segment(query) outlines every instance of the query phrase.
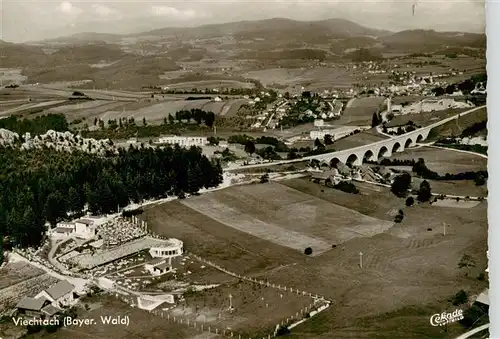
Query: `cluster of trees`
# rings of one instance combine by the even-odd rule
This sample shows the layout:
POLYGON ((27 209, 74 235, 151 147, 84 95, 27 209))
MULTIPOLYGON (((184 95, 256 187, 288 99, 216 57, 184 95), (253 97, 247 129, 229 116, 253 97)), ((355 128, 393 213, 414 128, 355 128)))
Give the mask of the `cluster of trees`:
POLYGON ((344 181, 340 181, 339 183, 333 186, 333 188, 340 190, 347 193, 355 194, 359 194, 359 190, 352 182, 344 181))
POLYGON ((366 160, 365 162, 369 164, 372 164, 386 166, 412 166, 416 163, 414 159, 407 159, 409 160, 401 159, 393 159, 385 158, 380 161, 372 161, 366 160))
POLYGON ((406 196, 411 186, 412 179, 410 174, 406 172, 402 173, 402 174, 395 177, 393 182, 391 186, 391 192, 398 197, 402 198, 406 196))
POLYGON ((473 136, 479 132, 483 131, 487 129, 487 120, 483 120, 483 121, 476 123, 473 124, 473 125, 466 128, 461 132, 460 137, 463 138, 473 136))
POLYGON ((220 164, 212 162, 204 156, 199 148, 184 149, 167 147, 162 149, 142 148, 131 148, 127 150, 121 149, 117 155, 105 158, 82 152, 63 153, 46 149, 22 151, 10 148, 0 148, 0 226, 0 236, 6 236, 11 240, 13 245, 22 247, 39 245, 45 230, 45 221, 53 225, 73 214, 79 216, 86 206, 91 213, 100 214, 116 212, 119 207, 123 207, 132 202, 174 195, 180 196, 186 193, 195 193, 202 188, 214 187, 222 182, 222 169, 220 164))
POLYGON ((198 125, 203 122, 207 127, 212 127, 215 121, 215 113, 210 111, 205 111, 201 109, 195 108, 190 110, 180 110, 175 113, 175 120, 179 122, 184 121, 189 121, 194 120, 198 125))
MULTIPOLYGON (((410 173, 405 172, 400 175, 396 176, 391 186, 391 192, 398 197, 403 198, 407 196, 411 186, 412 179, 410 173)), ((432 196, 430 184, 425 180, 421 182, 419 189, 417 193, 417 200, 420 202, 425 202, 429 201, 432 196)), ((414 202, 413 197, 411 200, 408 198, 405 203, 408 206, 412 206, 414 202)))
POLYGON ((26 118, 20 119, 14 116, 11 116, 0 120, 0 128, 6 129, 17 133, 21 135, 28 132, 34 135, 43 134, 50 130, 61 132, 68 131, 69 127, 68 122, 63 114, 48 114, 30 119, 26 118))
POLYGON ((464 144, 456 144, 456 140, 447 138, 445 139, 441 139, 436 142, 436 145, 441 146, 472 152, 487 155, 488 153, 488 146, 485 146, 477 144, 472 145, 464 144))
POLYGON ((386 133, 393 135, 400 135, 408 133, 414 131, 419 128, 421 127, 417 125, 412 121, 410 121, 405 124, 406 125, 400 126, 398 127, 396 131, 388 131, 387 127, 384 124, 383 128, 383 132, 386 133))
POLYGON ((486 73, 482 73, 484 74, 475 75, 470 78, 458 83, 454 84, 447 85, 446 87, 436 87, 431 90, 437 96, 441 96, 447 94, 451 94, 458 90, 462 92, 464 95, 469 94, 475 89, 478 83, 483 83, 484 87, 486 87, 487 77, 486 73))
MULTIPOLYGON (((178 89, 165 89, 156 94, 202 94, 225 95, 236 95, 241 96, 246 95, 250 96, 255 95, 259 91, 262 86, 257 86, 257 88, 233 88, 211 89, 207 88, 203 89, 194 88, 186 90, 178 89)), ((253 83, 253 81, 249 81, 249 82, 253 83)), ((155 89, 161 89, 160 87, 155 89)))

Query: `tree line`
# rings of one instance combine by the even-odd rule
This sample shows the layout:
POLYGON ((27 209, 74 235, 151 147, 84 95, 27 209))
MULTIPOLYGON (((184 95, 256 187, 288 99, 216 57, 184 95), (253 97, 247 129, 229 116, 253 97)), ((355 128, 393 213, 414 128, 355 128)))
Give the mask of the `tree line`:
POLYGON ((0 128, 6 129, 19 134, 22 135, 26 133, 37 134, 43 134, 50 130, 61 132, 67 131, 69 130, 69 126, 68 122, 63 114, 49 114, 47 115, 39 116, 32 119, 25 118, 21 119, 14 116, 11 116, 0 120, 0 128))
POLYGON ((40 245, 44 233, 46 221, 53 225, 71 215, 81 215, 86 206, 92 214, 103 214, 115 212, 131 202, 139 202, 145 199, 153 199, 176 195, 181 197, 186 193, 196 193, 202 188, 214 187, 222 182, 222 169, 219 163, 214 163, 204 156, 199 148, 184 149, 177 146, 161 148, 138 148, 120 149, 118 154, 110 157, 102 157, 78 151, 70 153, 58 152, 47 149, 20 150, 12 148, 0 148, 0 235, 9 238, 13 245, 23 247, 40 245))

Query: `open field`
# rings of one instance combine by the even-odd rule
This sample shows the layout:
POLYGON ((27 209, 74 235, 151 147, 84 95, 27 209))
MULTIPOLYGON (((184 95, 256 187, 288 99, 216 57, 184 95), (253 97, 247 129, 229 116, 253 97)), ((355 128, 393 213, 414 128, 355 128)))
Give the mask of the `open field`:
MULTIPOLYGON (((436 338, 449 338, 429 325, 429 315, 453 308, 446 300, 462 288, 472 294, 479 293, 486 284, 475 279, 487 265, 486 254, 487 222, 485 201, 472 208, 446 208, 425 204, 404 208, 404 200, 395 198, 387 189, 378 187, 366 198, 348 200, 348 194, 310 183, 305 179, 297 179, 285 183, 330 201, 341 202, 347 207, 363 210, 376 215, 387 213, 388 218, 399 209, 403 209, 405 217, 402 223, 394 225, 388 232, 368 238, 356 238, 317 258, 314 264, 299 264, 264 276, 268 279, 279 282, 284 281, 293 286, 306 286, 310 289, 338 301, 323 314, 311 320, 293 330, 294 338, 336 337, 340 332, 347 337, 373 338, 376 332, 376 338, 421 338, 422 330, 436 338), (460 270, 457 265, 464 253, 475 259, 475 267, 460 270), (451 225, 446 236, 442 237, 442 222, 451 225), (363 252, 363 270, 358 267, 359 251, 363 252), (384 323, 376 324, 368 319, 380 318, 383 314, 384 323), (405 331, 403 336, 392 336, 398 330, 405 331), (391 204, 395 207, 392 211, 388 210, 391 204), (414 326, 406 325, 413 320, 414 326), (427 310, 423 317, 421 309, 427 310)), ((363 194, 367 194, 367 189, 356 183, 363 194)))
MULTIPOLYGON (((387 127, 390 127, 403 125, 410 121, 412 121, 416 124, 422 127, 428 126, 446 118, 451 117, 463 112, 470 110, 470 108, 462 108, 458 109, 450 109, 432 112, 426 112, 415 114, 396 115, 388 124, 387 122, 387 127)), ((463 119, 467 119, 469 115, 474 117, 471 119, 473 120, 477 119, 475 117, 480 115, 480 113, 473 112, 463 117, 463 119)), ((451 124, 456 124, 456 122, 452 120, 451 124)), ((470 125, 466 125, 462 128, 468 127, 470 125)), ((437 127, 440 128, 441 126, 437 127)))
POLYGON ((113 297, 104 295, 105 296, 96 296, 82 301, 90 306, 91 309, 87 311, 82 308, 78 308, 78 319, 95 319, 95 325, 65 327, 61 328, 55 333, 51 334, 47 333, 33 335, 32 338, 64 339, 113 338, 136 339, 136 338, 167 339, 196 339, 194 338, 213 339, 210 337, 196 337, 201 334, 199 330, 180 324, 174 324, 158 316, 154 316, 143 310, 129 306, 113 297), (129 326, 105 324, 101 323, 101 317, 129 316, 129 326))
POLYGON ((265 185, 254 185, 238 186, 185 200, 182 203, 199 212, 223 224, 277 244, 303 252, 306 247, 311 247, 314 255, 330 250, 333 244, 340 244, 359 236, 368 237, 383 232, 392 226, 392 223, 371 218, 343 207, 334 205, 282 185, 275 183, 270 183, 265 185), (265 202, 261 200, 265 196, 265 202))
POLYGON ((311 69, 307 68, 274 68, 262 70, 255 70, 241 74, 245 77, 258 80, 265 86, 269 86, 275 84, 292 87, 295 86, 305 86, 309 90, 317 90, 325 88, 340 87, 349 87, 355 81, 350 73, 343 68, 324 67, 322 68, 315 68, 311 69))
POLYGON ((378 133, 372 129, 369 130, 363 131, 354 135, 343 138, 336 141, 330 147, 338 151, 352 148, 369 144, 383 140, 389 138, 378 133))
POLYGON ((23 262, 16 262, 14 263, 7 263, 4 267, 0 269, 0 290, 9 286, 11 286, 23 281, 39 276, 45 273, 44 271, 36 267, 23 262))
POLYGON ((340 119, 336 121, 337 124, 344 125, 371 125, 372 118, 373 114, 380 108, 382 111, 385 106, 384 104, 385 98, 383 97, 369 97, 365 98, 353 99, 348 106, 346 106, 344 110, 340 119))
POLYGON ((9 286, 0 290, 0 313, 15 307, 18 301, 24 297, 33 297, 40 292, 45 289, 50 287, 59 281, 58 279, 48 274, 43 274, 25 279, 15 284, 9 286))
MULTIPOLYGON (((435 193, 453 195, 463 196, 478 197, 485 197, 488 195, 487 186, 485 185, 480 186, 476 186, 473 180, 456 180, 452 181, 438 180, 427 180, 431 187, 432 192, 435 193)), ((424 180, 419 178, 413 178, 412 185, 413 189, 418 189, 420 184, 424 180)))
POLYGON ((488 159, 468 153, 465 153, 452 150, 441 149, 430 147, 420 147, 420 148, 405 150, 405 153, 397 153, 392 155, 390 159, 416 159, 423 158, 427 167, 431 170, 443 175, 447 173, 454 174, 462 172, 472 171, 487 170, 487 163, 488 159))
POLYGON ((220 328, 229 328, 239 334, 246 333, 241 337, 262 337, 271 332, 282 320, 295 315, 313 302, 310 297, 282 291, 269 287, 242 282, 236 282, 231 284, 226 284, 210 289, 188 294, 184 305, 180 305, 170 311, 171 315, 188 319, 209 325, 214 325, 220 328), (228 295, 232 295, 233 312, 229 312, 228 295))
POLYGON ((200 109, 213 112, 217 115, 227 115, 231 116, 236 114, 238 110, 246 100, 239 99, 217 102, 209 100, 180 100, 164 101, 152 99, 148 99, 144 101, 135 102, 119 106, 120 110, 109 110, 100 115, 100 118, 106 121, 111 119, 115 119, 133 117, 137 120, 145 117, 149 121, 161 121, 169 115, 175 115, 176 111, 183 110, 200 109))
MULTIPOLYGON (((306 177, 275 183, 232 188, 215 192, 218 200, 239 211, 250 208, 264 220, 292 228, 299 224, 303 233, 319 228, 325 215, 337 216, 330 222, 329 228, 338 229, 338 225, 349 221, 344 219, 340 206, 351 210, 347 215, 354 215, 358 212, 391 223, 400 208, 404 211, 404 220, 381 233, 353 238, 313 258, 260 239, 253 234, 242 232, 207 217, 212 207, 205 207, 197 212, 185 206, 202 199, 213 200, 209 194, 148 208, 144 215, 153 229, 163 235, 179 237, 185 241, 186 249, 239 273, 248 272, 278 284, 282 284, 324 295, 336 301, 325 313, 319 316, 321 323, 311 320, 293 330, 295 338, 336 337, 335 333, 344 333, 347 337, 366 332, 360 338, 372 338, 375 331, 385 331, 376 337, 389 338, 399 330, 405 330, 404 338, 420 338, 423 330, 437 338, 449 338, 438 329, 429 326, 429 316, 451 307, 447 299, 462 289, 472 294, 478 294, 487 284, 475 278, 486 268, 487 202, 465 208, 453 208, 421 204, 405 208, 404 200, 396 197, 386 188, 363 183, 354 183, 361 191, 360 195, 346 193, 310 182, 306 177), (464 254, 474 257, 475 267, 458 269, 458 264, 464 254), (288 194, 280 186, 292 186, 303 194, 288 194), (442 235, 443 222, 450 226, 446 236, 442 235), (314 211, 312 207, 319 199, 324 205, 314 211), (363 252, 363 268, 359 268, 359 252, 363 252), (385 324, 376 324, 373 319, 383 319, 385 324), (296 207, 298 203, 309 206, 301 209, 296 207), (413 328, 407 325, 412 321, 416 322, 413 328)), ((230 213, 228 209, 218 212, 217 218, 230 213)), ((239 212, 229 224, 242 216, 239 212)))
POLYGON ((487 120, 487 111, 486 107, 483 108, 471 113, 458 118, 457 120, 453 120, 446 123, 442 125, 432 129, 429 135, 428 139, 433 140, 440 136, 458 136, 466 128, 471 126, 476 123, 487 120))

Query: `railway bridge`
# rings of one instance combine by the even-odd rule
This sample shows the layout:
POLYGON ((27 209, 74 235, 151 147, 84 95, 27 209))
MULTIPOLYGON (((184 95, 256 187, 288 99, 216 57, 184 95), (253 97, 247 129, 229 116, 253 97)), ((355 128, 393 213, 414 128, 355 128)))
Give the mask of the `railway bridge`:
POLYGON ((391 156, 395 153, 403 152, 408 148, 416 146, 419 143, 427 139, 431 130, 448 122, 477 111, 486 107, 484 105, 441 120, 428 126, 423 127, 407 133, 382 140, 373 143, 352 148, 338 151, 305 157, 298 159, 280 161, 269 163, 265 163, 242 166, 242 168, 251 168, 266 167, 275 165, 288 164, 312 160, 316 160, 322 163, 326 163, 333 165, 339 161, 349 166, 360 166, 364 160, 372 161, 376 161, 382 158, 386 158, 391 156))

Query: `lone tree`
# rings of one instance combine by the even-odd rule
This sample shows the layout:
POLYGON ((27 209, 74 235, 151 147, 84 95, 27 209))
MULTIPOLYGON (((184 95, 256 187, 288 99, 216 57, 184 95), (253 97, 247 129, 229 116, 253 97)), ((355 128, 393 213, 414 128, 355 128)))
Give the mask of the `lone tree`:
POLYGON ((214 145, 215 146, 219 144, 219 139, 215 137, 211 136, 207 138, 207 142, 208 141, 210 145, 214 145))
POLYGON ((325 147, 318 138, 316 138, 314 144, 315 147, 319 149, 323 149, 325 147))
POLYGON ((256 148, 255 147, 255 143, 251 140, 247 140, 244 147, 245 152, 250 153, 248 154, 253 154, 255 152, 256 148))
POLYGON ((391 192, 397 196, 398 197, 405 197, 411 185, 411 176, 409 173, 405 172, 404 173, 398 176, 396 176, 391 186, 391 192))
POLYGON ((420 184, 420 185, 418 193, 417 198, 419 202, 425 202, 429 201, 432 195, 431 192, 431 188, 429 183, 425 180, 420 184))
POLYGON ((486 182, 485 178, 482 174, 478 174, 475 178, 474 181, 476 186, 483 186, 486 182))
POLYGON ((378 114, 376 113, 378 112, 374 112, 372 116, 372 122, 371 127, 375 127, 378 126, 381 122, 378 114))
POLYGON ((311 247, 307 247, 304 251, 304 254, 309 255, 313 254, 311 253, 313 252, 311 247))
POLYGON ((406 200, 405 205, 408 206, 408 207, 413 205, 414 203, 414 198, 412 197, 408 197, 406 200))

